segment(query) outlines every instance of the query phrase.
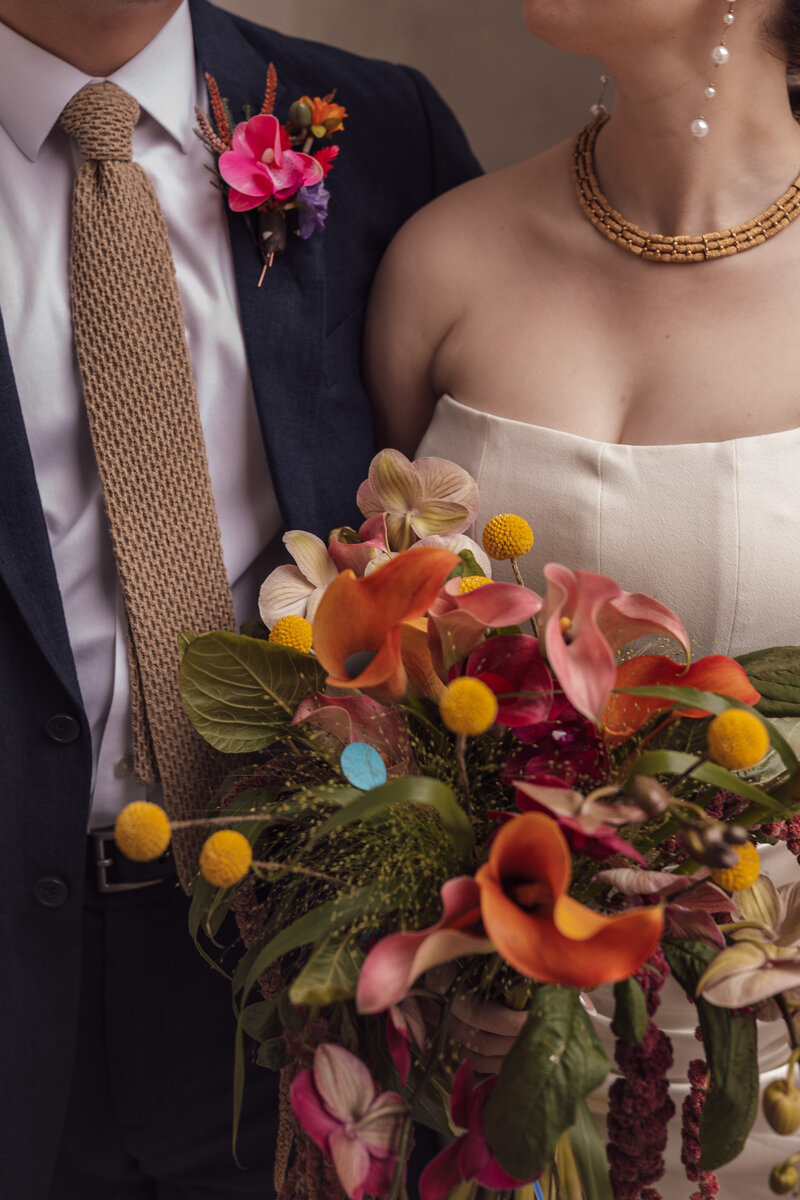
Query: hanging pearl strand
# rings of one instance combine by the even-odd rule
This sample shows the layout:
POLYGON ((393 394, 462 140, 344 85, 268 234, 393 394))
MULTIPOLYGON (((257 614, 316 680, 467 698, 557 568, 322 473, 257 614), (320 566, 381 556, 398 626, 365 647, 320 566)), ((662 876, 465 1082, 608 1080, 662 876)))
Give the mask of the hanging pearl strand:
MULTIPOLYGON (((727 32, 733 24, 735 19, 733 11, 735 0, 726 0, 728 10, 723 18, 723 34, 721 40, 713 49, 711 53, 711 59, 714 65, 714 79, 719 68, 728 63, 731 55, 726 43, 727 32)), ((703 114, 691 122, 690 129, 693 136, 699 139, 707 135, 710 127, 703 114)), ((705 101, 710 101, 715 98, 717 90, 713 83, 709 83, 704 90, 705 101)))

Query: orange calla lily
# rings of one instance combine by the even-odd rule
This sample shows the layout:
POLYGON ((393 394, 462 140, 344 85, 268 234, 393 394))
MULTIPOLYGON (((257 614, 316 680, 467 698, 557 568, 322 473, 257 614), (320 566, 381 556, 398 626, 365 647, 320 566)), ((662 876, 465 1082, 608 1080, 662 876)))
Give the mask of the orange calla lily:
MULTIPOLYGON (((642 655, 623 662, 616 672, 615 689, 657 686, 683 686, 716 693, 754 705, 759 701, 760 695, 752 685, 743 668, 732 659, 722 655, 710 655, 697 660, 688 667, 665 656, 653 655, 642 655)), ((603 714, 603 727, 606 734, 614 740, 629 737, 645 724, 655 712, 670 708, 670 702, 662 699, 621 694, 615 691, 610 696, 603 714)), ((698 718, 708 716, 708 712, 694 708, 677 709, 675 715, 698 718)))
POLYGON ((407 690, 407 677, 403 659, 403 640, 413 659, 412 643, 418 642, 417 631, 404 633, 404 624, 424 616, 447 577, 460 560, 452 552, 436 547, 423 547, 402 553, 367 576, 358 579, 351 570, 342 571, 328 586, 319 604, 313 625, 315 650, 319 661, 328 673, 328 685, 342 689, 360 689, 388 701, 401 699, 407 690), (365 652, 375 656, 354 676, 347 670, 348 658, 365 652))
POLYGON ((489 861, 475 873, 481 896, 481 913, 486 933, 501 956, 520 973, 538 981, 584 989, 628 978, 647 960, 656 948, 663 930, 662 906, 643 907, 609 916, 590 909, 566 895, 571 873, 571 859, 566 841, 555 822, 541 813, 526 813, 502 825, 492 844, 489 861))

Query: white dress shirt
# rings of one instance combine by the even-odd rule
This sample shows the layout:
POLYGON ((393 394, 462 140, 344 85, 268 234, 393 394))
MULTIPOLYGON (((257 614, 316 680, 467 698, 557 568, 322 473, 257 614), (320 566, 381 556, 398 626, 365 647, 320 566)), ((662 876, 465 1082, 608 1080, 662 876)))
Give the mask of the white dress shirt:
MULTIPOLYGON (((81 157, 74 142, 56 124, 64 105, 80 88, 94 80, 0 24, 0 304, 92 740, 94 768, 92 826, 107 824, 125 804, 146 794, 131 776, 129 689, 123 607, 81 389, 71 330, 68 269, 71 192, 81 157)), ((270 548, 280 530, 280 516, 269 476, 245 358, 223 200, 209 180, 210 156, 193 132, 195 103, 205 95, 195 58, 189 9, 186 0, 148 46, 109 78, 136 98, 143 112, 133 138, 133 153, 152 181, 163 210, 173 254, 228 573, 238 621, 257 615, 257 589, 274 553, 270 548)))

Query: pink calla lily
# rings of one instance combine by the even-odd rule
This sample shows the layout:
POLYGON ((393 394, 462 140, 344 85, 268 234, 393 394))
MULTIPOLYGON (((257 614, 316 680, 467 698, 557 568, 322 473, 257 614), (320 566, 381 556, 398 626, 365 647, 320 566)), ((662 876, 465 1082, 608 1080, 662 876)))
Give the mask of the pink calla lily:
POLYGON ((542 600, 536 593, 513 584, 491 582, 464 594, 460 593, 460 579, 456 578, 447 582, 429 609, 429 637, 432 659, 437 670, 445 678, 451 667, 468 656, 472 650, 482 642, 490 629, 521 624, 540 610, 542 600))
POLYGON ((291 725, 308 725, 322 730, 340 743, 342 748, 354 742, 364 742, 374 747, 385 759, 389 779, 402 778, 415 773, 415 764, 407 727, 398 709, 384 706, 370 697, 361 694, 331 697, 318 692, 303 699, 296 709, 291 725))
POLYGON ((650 634, 666 634, 678 641, 689 660, 689 642, 686 630, 675 614, 655 599, 639 593, 626 593, 609 577, 582 571, 573 572, 560 564, 548 564, 544 570, 548 588, 539 619, 540 639, 546 658, 571 704, 587 718, 598 724, 616 679, 616 652, 635 639, 650 634))
POLYGON ((219 160, 219 172, 230 188, 228 199, 231 210, 239 212, 256 208, 270 198, 280 202, 294 195, 299 189, 320 183, 324 177, 323 165, 312 156, 292 150, 288 144, 288 139, 276 118, 271 115, 258 115, 237 125, 233 134, 232 149, 221 154, 219 160))
POLYGON ((350 1200, 362 1200, 363 1195, 384 1195, 390 1187, 396 1156, 396 1146, 403 1114, 402 1099, 395 1093, 380 1093, 368 1069, 356 1056, 337 1044, 323 1044, 316 1048, 312 1069, 301 1072, 292 1083, 290 1097, 293 1110, 301 1125, 323 1152, 331 1157, 340 1183, 350 1200))
POLYGON ((461 1065, 453 1080, 450 1105, 453 1123, 466 1131, 430 1162, 420 1178, 420 1200, 446 1200, 460 1183, 474 1179, 484 1189, 505 1191, 531 1181, 515 1180, 502 1168, 489 1147, 483 1117, 485 1107, 497 1083, 497 1075, 484 1080, 477 1087, 473 1087, 473 1065, 468 1058, 461 1065))
POLYGON ((490 953, 493 947, 482 928, 480 910, 480 892, 475 880, 469 877, 459 877, 446 882, 441 889, 443 915, 436 924, 423 931, 396 933, 383 938, 369 953, 361 969, 356 994, 356 1006, 359 1012, 367 1014, 382 1012, 403 999, 417 978, 432 967, 448 962, 462 954, 490 953))
POLYGON ((667 938, 702 941, 722 949, 726 942, 712 915, 716 913, 730 914, 734 906, 731 897, 711 881, 709 869, 704 867, 691 876, 678 876, 670 872, 636 870, 632 868, 620 868, 601 871, 595 877, 595 881, 610 885, 626 896, 633 897, 640 903, 646 898, 664 902, 664 934, 667 938))

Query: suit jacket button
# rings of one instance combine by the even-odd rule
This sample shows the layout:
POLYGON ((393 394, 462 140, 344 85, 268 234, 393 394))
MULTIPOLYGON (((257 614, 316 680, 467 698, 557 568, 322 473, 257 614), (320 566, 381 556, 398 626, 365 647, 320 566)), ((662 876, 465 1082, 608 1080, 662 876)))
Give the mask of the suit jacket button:
POLYGON ((66 902, 69 896, 69 888, 64 880, 56 876, 47 876, 38 880, 34 886, 33 892, 35 900, 45 908, 59 908, 66 902))
POLYGON ((75 718, 68 714, 58 713, 49 718, 45 724, 45 732, 51 740, 59 744, 67 744, 75 741, 80 735, 80 724, 75 718))

